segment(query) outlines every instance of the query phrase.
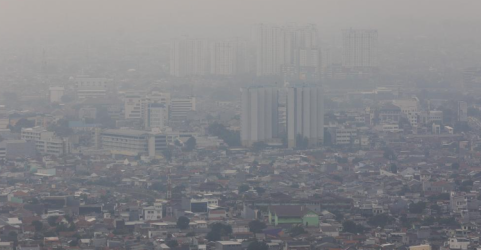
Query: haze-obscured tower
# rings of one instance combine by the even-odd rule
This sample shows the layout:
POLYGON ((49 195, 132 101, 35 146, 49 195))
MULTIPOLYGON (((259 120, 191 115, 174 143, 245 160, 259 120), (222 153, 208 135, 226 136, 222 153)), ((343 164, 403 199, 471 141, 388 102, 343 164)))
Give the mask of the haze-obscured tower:
POLYGON ((220 41, 212 42, 210 46, 210 74, 215 75, 224 75, 228 76, 233 75, 243 74, 248 72, 248 51, 246 42, 237 40, 232 40, 228 41, 220 41))
POLYGON ((322 87, 315 85, 295 85, 288 88, 287 101, 287 125, 288 147, 291 148, 298 146, 298 139, 307 140, 307 146, 313 147, 321 145, 323 143, 324 135, 324 115, 323 94, 322 87))
POLYGON ((347 68, 356 69, 372 69, 378 67, 378 34, 377 30, 365 30, 347 29, 343 31, 342 35, 343 49, 343 66, 347 68))
POLYGON ((283 27, 261 24, 256 26, 254 36, 255 36, 256 58, 256 72, 258 76, 280 75, 281 66, 285 64, 289 59, 290 52, 289 47, 290 40, 287 35, 286 31, 283 27))
POLYGON ((256 26, 254 34, 255 38, 256 58, 256 71, 258 76, 272 76, 276 75, 281 76, 285 79, 294 79, 296 80, 317 77, 320 64, 320 56, 317 27, 313 25, 298 26, 294 25, 278 26, 261 24, 256 26))
POLYGON ((205 41, 194 39, 183 38, 172 42, 170 50, 170 73, 171 75, 180 77, 185 76, 200 76, 208 74, 209 68, 208 59, 209 55, 208 51, 208 47, 205 41))
POLYGON ((264 86, 258 87, 241 88, 241 142, 243 146, 248 147, 252 146, 253 143, 258 142, 268 142, 277 137, 278 135, 278 128, 279 124, 278 117, 278 90, 276 87, 264 86))

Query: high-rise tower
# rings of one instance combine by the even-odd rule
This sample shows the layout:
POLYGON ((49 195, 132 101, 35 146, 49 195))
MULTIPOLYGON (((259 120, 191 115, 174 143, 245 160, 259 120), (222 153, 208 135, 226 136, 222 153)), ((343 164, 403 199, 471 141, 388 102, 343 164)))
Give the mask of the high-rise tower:
POLYGON ((253 143, 258 142, 267 142, 278 136, 278 128, 279 124, 278 119, 278 90, 274 87, 260 86, 262 87, 255 87, 243 88, 241 91, 241 141, 242 145, 247 147, 252 146, 253 143))

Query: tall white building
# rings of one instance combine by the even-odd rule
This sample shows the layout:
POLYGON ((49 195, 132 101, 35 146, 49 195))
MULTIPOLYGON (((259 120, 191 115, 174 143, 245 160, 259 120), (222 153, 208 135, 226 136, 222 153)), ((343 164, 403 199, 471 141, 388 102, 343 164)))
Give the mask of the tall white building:
POLYGON ((135 94, 126 94, 124 98, 124 118, 127 119, 141 119, 145 116, 144 115, 145 110, 143 109, 144 105, 144 99, 142 95, 141 94, 137 94, 133 93, 135 94))
POLYGON ((291 40, 286 29, 283 27, 260 24, 255 28, 255 32, 256 62, 256 67, 257 75, 260 76, 279 75, 281 71, 281 67, 289 62, 290 62, 291 48, 290 44, 291 40))
POLYGON ((267 142, 278 136, 278 129, 279 125, 278 116, 278 89, 274 87, 255 87, 243 88, 241 91, 241 144, 246 147, 252 146, 253 143, 258 142, 267 142))
POLYGON ((32 128, 22 128, 21 133, 21 139, 27 141, 34 141, 37 152, 41 154, 57 155, 68 154, 70 151, 70 145, 67 138, 62 138, 55 136, 54 132, 47 131, 44 127, 34 127, 32 128))
POLYGON ((49 87, 49 98, 51 103, 60 103, 62 98, 64 94, 64 87, 56 86, 51 86, 53 87, 49 87))
POLYGON ((347 29, 343 31, 342 35, 343 49, 343 66, 349 68, 374 68, 378 67, 378 34, 377 30, 365 30, 347 29))
POLYGON ((465 101, 459 101, 458 104, 458 113, 457 111, 458 117, 458 121, 462 122, 466 122, 468 120, 467 109, 468 111, 467 104, 465 101))
POLYGON ((292 148, 296 147, 298 143, 297 141, 298 137, 307 138, 309 146, 317 146, 323 144, 324 132, 324 115, 323 92, 321 87, 313 85, 299 85, 295 86, 289 87, 287 97, 287 125, 288 147, 292 148))
POLYGON ((209 70, 209 59, 208 46, 206 42, 201 40, 184 38, 172 42, 170 50, 170 75, 181 77, 182 76, 195 76, 204 75, 208 74, 209 70))
POLYGON ((235 40, 230 41, 222 41, 212 42, 210 48, 210 74, 215 75, 233 75, 240 74, 248 72, 248 51, 246 42, 235 40))
POLYGON ((75 80, 76 89, 77 93, 77 97, 80 99, 91 98, 102 98, 106 96, 107 95, 108 87, 108 79, 104 78, 81 77, 76 77, 75 80))
POLYGON ((171 120, 178 121, 185 119, 186 119, 189 113, 196 110, 196 98, 194 97, 174 97, 176 98, 171 98, 171 100, 169 108, 169 116, 171 120))
POLYGON ((255 27, 256 67, 258 76, 280 75, 286 78, 291 78, 298 79, 318 73, 320 64, 320 54, 318 40, 318 32, 315 25, 297 26, 290 25, 288 26, 274 26, 261 24, 255 27))
POLYGON ((413 127, 417 127, 418 125, 418 120, 419 112, 418 105, 419 107, 419 102, 417 98, 411 98, 409 99, 405 99, 393 100, 392 103, 396 106, 398 106, 401 110, 401 111, 409 121, 410 125, 413 127))
POLYGON ((168 119, 168 110, 167 106, 161 103, 151 103, 147 104, 146 112, 144 116, 144 124, 146 128, 150 129, 154 128, 163 129, 167 123, 168 119))

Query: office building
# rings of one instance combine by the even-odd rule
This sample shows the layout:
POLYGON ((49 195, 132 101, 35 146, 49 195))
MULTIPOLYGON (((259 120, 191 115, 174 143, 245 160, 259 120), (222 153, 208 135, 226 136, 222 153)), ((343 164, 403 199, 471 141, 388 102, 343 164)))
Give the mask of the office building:
POLYGON ((243 248, 241 243, 236 241, 217 241, 215 244, 215 250, 242 250, 243 248))
POLYGON ((256 58, 256 71, 258 76, 268 76, 279 75, 286 79, 296 79, 317 77, 320 69, 320 54, 318 42, 318 33, 315 25, 297 26, 277 26, 261 24, 256 26, 254 34, 255 38, 256 58))
POLYGON ((208 46, 205 41, 194 39, 183 38, 172 42, 170 50, 170 74, 174 76, 180 77, 185 76, 200 76, 208 74, 209 70, 208 57, 209 59, 208 46))
POLYGON ((38 153, 42 154, 55 155, 60 156, 58 155, 68 154, 70 151, 70 147, 69 142, 67 138, 60 138, 55 136, 54 132, 47 131, 44 127, 34 127, 32 128, 22 128, 21 133, 21 139, 27 141, 31 141, 35 142, 35 146, 38 153))
POLYGON ((282 65, 286 64, 287 60, 286 56, 289 52, 287 44, 285 31, 282 27, 260 24, 255 28, 255 32, 256 60, 256 71, 258 76, 279 75, 282 65))
POLYGON ((170 106, 171 100, 171 94, 167 92, 153 91, 149 93, 148 93, 145 98, 146 98, 146 102, 144 103, 158 103, 163 104, 167 106, 170 106))
POLYGON ((413 127, 417 127, 418 125, 418 118, 419 114, 418 107, 418 103, 419 103, 418 99, 414 97, 415 98, 393 100, 393 104, 401 109, 401 111, 404 115, 409 121, 410 125, 413 127))
POLYGON ((210 74, 215 75, 223 75, 227 76, 239 74, 247 73, 249 68, 247 43, 242 41, 234 40, 229 41, 217 41, 211 43, 210 52, 210 74))
POLYGON ((10 119, 5 105, 0 105, 0 129, 7 129, 10 124, 10 119))
POLYGON ((154 158, 157 155, 161 155, 163 151, 167 148, 167 135, 160 133, 156 133, 139 130, 121 129, 108 129, 104 130, 96 130, 96 144, 98 148, 109 150, 114 154, 127 155, 139 155, 137 154, 147 155, 154 158))
POLYGON ((54 86, 50 87, 49 88, 49 97, 50 103, 61 103, 62 100, 61 100, 64 94, 64 87, 54 86))
POLYGON ((162 218, 163 205, 161 202, 157 201, 155 202, 154 202, 153 206, 143 207, 142 210, 142 219, 145 221, 151 221, 163 219, 162 218))
POLYGON ((93 120, 97 118, 97 108, 93 107, 83 107, 79 109, 78 115, 79 119, 83 120, 86 119, 91 119, 93 120))
POLYGON ((368 69, 372 69, 378 67, 378 34, 377 30, 365 30, 347 29, 343 31, 342 35, 343 51, 343 66, 347 68, 363 70, 368 69))
POLYGON ((81 77, 77 77, 76 79, 75 77, 75 85, 77 93, 77 98, 81 99, 90 98, 102 98, 106 97, 108 89, 108 79, 104 78, 81 77))
POLYGON ((143 114, 144 110, 143 109, 143 105, 144 99, 142 95, 133 93, 134 94, 126 94, 124 98, 124 118, 127 119, 141 119, 144 117, 143 114))
POLYGON ((175 121, 179 121, 184 120, 188 117, 189 113, 196 110, 196 98, 194 97, 173 97, 175 98, 171 98, 171 100, 169 108, 169 112, 170 120, 175 121))
POLYGON ((209 209, 216 208, 218 207, 218 199, 210 195, 204 195, 206 196, 198 197, 194 197, 190 198, 186 197, 182 198, 182 209, 196 213, 205 213, 209 211, 209 209))
POLYGON ((318 146, 323 143, 324 131, 324 118, 323 95, 321 87, 313 85, 299 85, 295 86, 289 87, 287 97, 287 125, 288 147, 293 148, 297 146, 299 142, 298 139, 307 139, 308 146, 318 146))
POLYGON ((268 142, 275 138, 277 138, 278 134, 279 121, 278 116, 278 89, 275 87, 262 86, 256 87, 243 88, 241 91, 241 144, 246 147, 252 146, 253 143, 258 142, 268 142))
POLYGON ((148 103, 147 106, 144 118, 144 124, 147 129, 157 128, 162 130, 167 123, 168 119, 168 109, 166 105, 159 103, 148 103))
POLYGON ((1 142, 0 143, 0 158, 14 159, 17 158, 32 158, 36 156, 36 146, 34 141, 18 140, 5 140, 1 142))
POLYGON ((468 111, 467 104, 465 101, 459 101, 458 104, 458 111, 457 109, 458 121, 461 122, 467 122, 468 120, 467 109, 468 111))
POLYGON ((427 124, 434 123, 432 122, 439 123, 443 123, 443 111, 437 110, 429 110, 431 111, 426 111, 420 112, 418 120, 418 123, 427 124))

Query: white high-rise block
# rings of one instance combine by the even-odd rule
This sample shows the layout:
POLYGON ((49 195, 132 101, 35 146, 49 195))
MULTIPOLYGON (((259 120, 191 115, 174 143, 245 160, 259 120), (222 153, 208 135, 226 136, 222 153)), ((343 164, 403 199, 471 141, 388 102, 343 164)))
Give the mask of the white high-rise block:
POLYGON ((278 90, 274 87, 250 87, 241 89, 241 141, 242 145, 247 147, 256 142, 267 142, 278 136, 278 90))
POLYGON ((373 68, 378 67, 378 60, 377 56, 378 48, 378 34, 377 30, 363 30, 347 29, 343 31, 342 39, 343 45, 343 66, 349 68, 373 68))
POLYGON ((324 133, 324 115, 323 92, 321 87, 313 85, 299 85, 288 88, 287 107, 287 120, 288 146, 291 148, 296 147, 298 142, 296 141, 299 135, 303 138, 307 138, 309 146, 318 146, 323 143, 324 133))

